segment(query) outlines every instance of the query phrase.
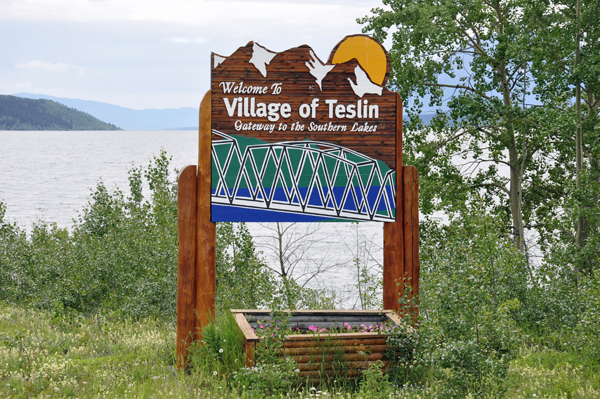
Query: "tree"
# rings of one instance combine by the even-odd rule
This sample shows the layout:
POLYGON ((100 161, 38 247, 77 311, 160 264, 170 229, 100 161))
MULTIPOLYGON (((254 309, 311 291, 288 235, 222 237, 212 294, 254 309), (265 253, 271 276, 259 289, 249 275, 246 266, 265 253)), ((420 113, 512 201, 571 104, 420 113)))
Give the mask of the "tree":
MULTIPOLYGON (((257 243, 264 247, 274 263, 266 264, 269 269, 281 279, 284 301, 289 308, 297 307, 300 301, 305 302, 306 297, 313 297, 318 293, 308 288, 308 283, 316 279, 321 275, 339 266, 339 263, 329 260, 326 252, 318 252, 314 250, 318 240, 316 236, 322 225, 317 223, 278 223, 260 224, 269 234, 256 237, 257 243)), ((327 305, 322 305, 330 307, 335 298, 326 298, 327 305)), ((325 297, 325 292, 320 292, 321 296, 325 297)))
POLYGON ((245 223, 217 223, 216 247, 217 307, 225 310, 234 308, 241 309, 261 308, 269 305, 277 289, 277 285, 271 272, 267 270, 265 263, 256 249, 251 235, 245 223))
POLYGON ((443 0, 383 0, 388 9, 378 8, 372 10, 373 15, 361 19, 365 32, 374 32, 375 37, 382 41, 392 32, 392 70, 389 83, 408 104, 409 122, 405 124, 404 143, 407 160, 419 169, 421 176, 421 195, 424 213, 440 208, 450 212, 464 209, 465 202, 481 196, 484 206, 510 220, 515 247, 525 250, 524 227, 534 225, 537 209, 563 194, 558 183, 543 184, 544 190, 539 190, 540 182, 548 182, 547 174, 555 148, 546 137, 551 126, 545 126, 541 121, 556 117, 557 110, 527 105, 532 88, 530 55, 531 36, 520 3, 515 1, 443 0), (430 105, 441 106, 445 96, 450 96, 448 113, 439 111, 427 127, 418 118, 423 105, 421 98, 429 97, 430 105))
POLYGON ((532 34, 532 74, 537 82, 534 91, 544 106, 558 108, 569 117, 569 123, 555 137, 562 155, 560 162, 565 164, 570 181, 568 187, 571 194, 562 207, 566 209, 576 209, 575 213, 567 212, 566 226, 555 226, 556 231, 565 232, 564 237, 576 246, 575 257, 575 271, 588 270, 598 267, 600 256, 593 248, 597 248, 598 217, 600 173, 600 122, 599 118, 600 96, 600 2, 579 0, 570 2, 560 1, 528 1, 524 10, 532 34), (570 225, 573 217, 577 221, 574 229, 570 225))
POLYGON ((383 305, 383 264, 373 255, 378 252, 381 253, 383 248, 376 243, 373 236, 369 237, 366 235, 364 229, 361 230, 357 221, 349 224, 344 224, 344 228, 349 225, 348 231, 349 235, 338 232, 344 246, 352 258, 352 273, 356 279, 349 290, 354 293, 358 290, 358 295, 352 304, 352 310, 358 307, 361 309, 381 309, 383 305))

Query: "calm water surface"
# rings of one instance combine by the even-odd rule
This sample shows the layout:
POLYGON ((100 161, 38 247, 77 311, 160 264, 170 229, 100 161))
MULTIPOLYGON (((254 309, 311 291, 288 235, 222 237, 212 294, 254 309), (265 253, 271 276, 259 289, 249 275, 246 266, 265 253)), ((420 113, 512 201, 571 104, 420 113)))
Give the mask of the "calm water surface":
MULTIPOLYGON (((87 203, 91 191, 101 179, 109 189, 116 187, 126 191, 128 187, 127 172, 132 166, 147 166, 153 155, 158 155, 163 148, 172 159, 172 166, 179 169, 190 164, 197 164, 197 131, 90 131, 70 132, 26 131, 0 131, 0 198, 7 206, 7 219, 15 221, 27 231, 37 219, 55 223, 61 227, 69 227, 87 203)), ((315 225, 300 224, 293 227, 298 235, 308 233, 307 245, 314 241, 303 255, 294 273, 300 281, 306 281, 316 270, 328 269, 316 278, 310 280, 307 285, 335 291, 345 307, 354 307, 356 302, 355 273, 355 259, 357 255, 377 272, 377 264, 382 262, 383 225, 379 223, 327 223, 315 225)), ((271 224, 264 226, 250 223, 249 227, 270 266, 277 268, 277 260, 271 255, 270 246, 274 244, 271 224)))

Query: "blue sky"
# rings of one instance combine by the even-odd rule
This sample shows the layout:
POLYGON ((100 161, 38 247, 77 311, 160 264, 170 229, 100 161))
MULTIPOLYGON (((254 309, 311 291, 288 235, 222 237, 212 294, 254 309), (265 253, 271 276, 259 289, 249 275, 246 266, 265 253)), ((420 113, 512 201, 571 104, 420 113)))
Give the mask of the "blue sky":
POLYGON ((25 92, 106 102, 135 109, 197 107, 203 95, 209 88, 211 51, 227 56, 251 39, 276 52, 303 44, 309 44, 321 59, 326 60, 331 50, 345 35, 359 33, 361 28, 355 19, 367 15, 372 8, 381 6, 381 2, 374 0, 317 0, 313 1, 271 0, 256 1, 158 0, 0 0, 0 95, 25 92))

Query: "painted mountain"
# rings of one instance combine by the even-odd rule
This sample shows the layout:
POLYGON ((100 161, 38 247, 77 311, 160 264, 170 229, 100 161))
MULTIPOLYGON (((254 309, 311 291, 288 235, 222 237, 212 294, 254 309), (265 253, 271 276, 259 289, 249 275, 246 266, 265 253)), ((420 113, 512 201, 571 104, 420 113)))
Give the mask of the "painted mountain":
POLYGON ((211 90, 212 110, 212 193, 211 220, 216 221, 395 221, 396 176, 394 170, 398 161, 396 150, 396 131, 401 128, 400 98, 385 87, 389 72, 389 57, 382 45, 366 35, 347 36, 333 50, 327 62, 322 62, 306 44, 277 54, 251 41, 227 58, 213 53, 211 90))

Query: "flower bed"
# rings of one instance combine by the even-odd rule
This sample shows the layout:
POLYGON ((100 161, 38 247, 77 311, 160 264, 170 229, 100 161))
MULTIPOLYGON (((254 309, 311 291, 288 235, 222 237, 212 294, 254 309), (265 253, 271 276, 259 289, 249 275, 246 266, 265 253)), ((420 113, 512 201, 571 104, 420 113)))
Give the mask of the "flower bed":
POLYGON ((333 376, 342 374, 348 377, 358 376, 372 363, 380 361, 387 367, 389 363, 389 348, 387 344, 387 334, 404 327, 394 311, 323 311, 303 310, 282 312, 274 317, 269 310, 231 310, 245 338, 247 367, 252 367, 254 363, 256 344, 272 337, 283 337, 279 356, 296 362, 300 377, 318 379, 324 376, 333 376))

